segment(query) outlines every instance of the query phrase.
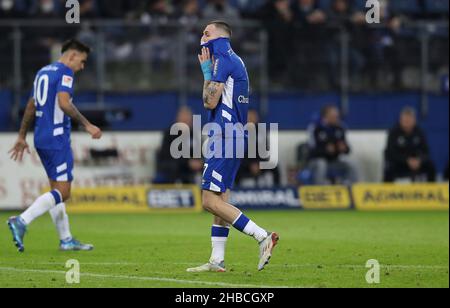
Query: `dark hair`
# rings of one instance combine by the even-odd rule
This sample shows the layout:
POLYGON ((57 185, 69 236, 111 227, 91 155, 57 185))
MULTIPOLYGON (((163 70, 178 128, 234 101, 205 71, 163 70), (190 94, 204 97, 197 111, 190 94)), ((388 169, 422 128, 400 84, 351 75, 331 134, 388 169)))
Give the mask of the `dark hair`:
POLYGON ((322 108, 320 114, 322 119, 326 117, 331 110, 338 109, 338 107, 334 105, 330 105, 332 104, 328 105, 327 105, 322 108))
POLYGON ((415 108, 410 106, 408 106, 404 107, 401 111, 401 115, 407 115, 415 117, 417 117, 417 112, 415 108))
POLYGON ((71 39, 69 40, 64 42, 62 46, 62 50, 61 51, 63 55, 66 51, 72 50, 75 50, 81 52, 89 54, 91 51, 90 47, 89 47, 83 43, 75 39, 71 39))
POLYGON ((224 31, 228 34, 231 39, 232 35, 232 31, 231 27, 227 22, 219 20, 217 20, 210 22, 209 25, 214 25, 218 28, 222 29, 224 31))

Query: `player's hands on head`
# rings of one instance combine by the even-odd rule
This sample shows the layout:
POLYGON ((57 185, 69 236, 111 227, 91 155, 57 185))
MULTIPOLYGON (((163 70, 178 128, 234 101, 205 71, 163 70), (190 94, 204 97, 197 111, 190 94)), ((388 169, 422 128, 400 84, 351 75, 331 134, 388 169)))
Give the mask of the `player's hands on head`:
POLYGON ((10 157, 12 160, 21 162, 25 151, 29 154, 31 154, 29 146, 24 138, 19 138, 16 142, 14 146, 8 153, 9 155, 10 153, 10 157))
POLYGON ((102 133, 101 129, 94 125, 90 124, 86 126, 86 130, 92 137, 92 139, 100 139, 102 137, 102 133))

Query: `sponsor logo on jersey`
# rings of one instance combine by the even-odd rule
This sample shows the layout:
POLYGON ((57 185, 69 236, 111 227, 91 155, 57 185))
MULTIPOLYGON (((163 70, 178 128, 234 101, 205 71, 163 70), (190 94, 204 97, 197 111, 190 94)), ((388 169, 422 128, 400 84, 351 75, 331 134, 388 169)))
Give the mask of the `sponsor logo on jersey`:
POLYGON ((72 77, 67 75, 63 75, 62 81, 62 85, 65 87, 72 88, 73 86, 73 79, 72 77))
POLYGON ((215 62, 214 66, 214 70, 213 75, 216 76, 217 76, 219 63, 219 59, 218 58, 215 62))
POLYGON ((249 104, 249 98, 246 97, 242 95, 238 97, 238 102, 242 104, 249 104))

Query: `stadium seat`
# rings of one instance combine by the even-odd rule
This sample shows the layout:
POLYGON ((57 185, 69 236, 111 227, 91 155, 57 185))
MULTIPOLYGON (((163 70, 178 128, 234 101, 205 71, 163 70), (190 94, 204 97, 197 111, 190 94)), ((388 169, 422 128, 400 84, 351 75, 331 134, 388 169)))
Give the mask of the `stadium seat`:
POLYGON ((420 14, 421 10, 421 8, 418 0, 394 0, 396 1, 391 1, 389 2, 390 10, 395 14, 412 14, 410 15, 420 14))
MULTIPOLYGON (((240 0, 228 0, 227 3, 234 7, 238 8, 242 5, 239 4, 240 0)), ((202 9, 206 7, 208 3, 208 0, 199 0, 200 7, 202 8, 202 9)))
POLYGON ((449 12, 449 1, 447 0, 425 0, 425 10, 427 13, 434 14, 448 14, 449 12))
POLYGON ((21 12, 26 12, 27 10, 27 4, 25 0, 16 0, 15 2, 15 6, 16 10, 20 11, 21 12))
POLYGON ((367 0, 354 0, 354 9, 358 10, 359 11, 364 11, 366 10, 366 6, 367 0))
POLYGON ((318 0, 318 7, 323 10, 325 11, 329 11, 331 9, 331 5, 333 0, 318 0))
POLYGON ((261 8, 267 3, 267 0, 261 0, 257 1, 251 0, 230 0, 230 4, 238 8, 242 12, 247 12, 252 13, 256 12, 261 8))

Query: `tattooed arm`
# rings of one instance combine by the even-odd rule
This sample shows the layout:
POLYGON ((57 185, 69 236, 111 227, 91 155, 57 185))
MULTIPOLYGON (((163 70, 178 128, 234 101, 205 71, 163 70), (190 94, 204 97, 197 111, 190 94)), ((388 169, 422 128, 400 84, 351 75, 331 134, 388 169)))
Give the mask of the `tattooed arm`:
POLYGON ((35 103, 32 97, 28 102, 21 125, 19 132, 19 136, 15 144, 12 149, 8 153, 10 154, 10 158, 15 161, 22 161, 23 157, 25 151, 30 154, 29 146, 26 140, 27 133, 30 127, 34 120, 35 116, 36 108, 35 103))
POLYGON ((220 100, 225 85, 222 83, 215 82, 211 81, 205 81, 204 83, 203 94, 203 103, 205 108, 210 110, 214 110, 217 106, 220 100))
POLYGON ((27 104, 22 122, 19 132, 19 138, 26 139, 27 133, 30 127, 34 120, 35 116, 36 109, 35 102, 33 98, 30 98, 30 99, 27 104))
POLYGON ((59 105, 65 114, 73 119, 85 127, 86 131, 91 135, 93 139, 100 139, 102 135, 102 131, 97 127, 92 124, 84 117, 70 100, 70 95, 65 92, 58 92, 58 99, 59 105))
POLYGON ((212 77, 212 67, 214 62, 214 57, 211 57, 210 52, 208 48, 204 47, 198 57, 205 79, 203 89, 203 103, 205 108, 210 110, 214 110, 217 106, 225 86, 225 84, 219 82, 211 81, 212 77))

